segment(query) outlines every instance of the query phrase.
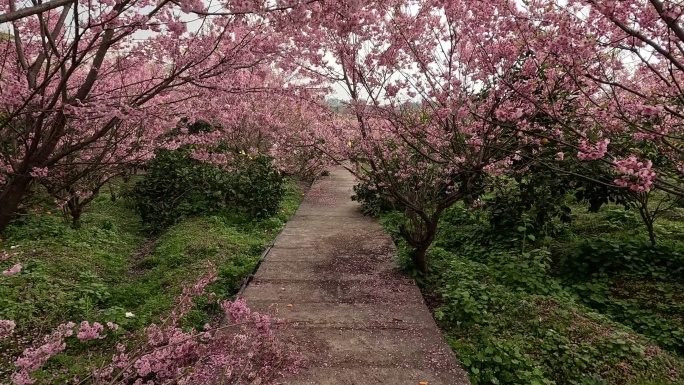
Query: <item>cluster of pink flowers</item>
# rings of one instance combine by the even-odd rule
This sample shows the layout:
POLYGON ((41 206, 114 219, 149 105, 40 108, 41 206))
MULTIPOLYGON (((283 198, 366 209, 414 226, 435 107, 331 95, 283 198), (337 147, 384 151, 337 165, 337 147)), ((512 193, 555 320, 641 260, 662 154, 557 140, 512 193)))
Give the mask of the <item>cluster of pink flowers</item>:
POLYGON ((508 121, 512 120, 514 121, 519 119, 524 115, 524 110, 519 107, 515 107, 508 105, 507 106, 499 108, 495 111, 495 116, 500 120, 504 121, 508 121))
POLYGON ((580 150, 577 155, 580 160, 595 160, 603 158, 608 150, 608 146, 610 142, 610 138, 606 138, 601 140, 599 140, 593 147, 586 139, 582 139, 579 144, 580 150))
MULTIPOLYGON (((16 327, 16 323, 11 320, 0 320, 0 339, 6 338, 12 335, 16 327)), ((20 272, 22 268, 21 264, 17 263, 10 268, 3 271, 3 275, 12 275, 20 272)), ((8 253, 5 249, 0 252, 0 261, 8 260, 16 256, 16 253, 8 253)))
MULTIPOLYGON (((19 370, 12 374, 11 378, 14 384, 19 385, 26 385, 35 383, 36 379, 32 378, 31 374, 38 369, 49 359, 60 353, 66 349, 66 344, 65 339, 72 336, 76 331, 76 336, 82 343, 94 339, 101 339, 107 337, 100 334, 104 328, 102 325, 96 322, 91 326, 88 321, 83 321, 77 331, 76 324, 72 322, 65 323, 58 326, 55 332, 44 337, 41 345, 34 348, 29 348, 25 349, 21 356, 14 363, 19 370)), ((108 323, 111 330, 117 330, 118 326, 112 323, 108 323)))
POLYGON ((9 337, 13 332, 16 326, 16 323, 10 320, 0 320, 0 339, 9 337))
POLYGON ((0 251, 0 261, 3 261, 8 260, 16 256, 16 253, 9 253, 5 250, 1 250, 3 251, 0 251))
MULTIPOLYGON (((144 384, 143 379, 154 379, 154 383, 180 378, 179 384, 212 384, 218 381, 234 384, 249 384, 258 379, 265 382, 279 375, 296 370, 302 364, 297 355, 284 349, 279 343, 273 330, 274 324, 270 315, 251 312, 242 298, 235 301, 221 301, 220 305, 224 311, 227 324, 214 328, 207 324, 202 331, 191 330, 186 332, 175 324, 181 315, 180 310, 168 319, 172 323, 163 327, 154 323, 146 329, 146 346, 139 351, 126 354, 125 347, 121 346, 109 366, 98 371, 97 376, 102 381, 110 380, 118 374, 136 384, 144 384), (193 369, 185 378, 189 368, 193 369)), ((186 290, 181 297, 200 295, 207 283, 212 281, 211 273, 191 289, 186 290)), ((178 309, 188 310, 182 297, 178 302, 178 309)), ((276 322, 280 327, 283 323, 276 322)))
POLYGON ((42 168, 34 167, 30 173, 31 176, 35 178, 42 178, 47 177, 48 173, 48 169, 46 167, 42 168))
POLYGON ((251 312, 242 298, 235 301, 223 301, 221 305, 228 321, 228 329, 223 332, 212 332, 211 342, 205 345, 201 359, 195 367, 193 374, 183 380, 181 384, 214 383, 222 374, 227 383, 236 384, 249 384, 258 378, 263 381, 288 372, 295 371, 301 364, 299 358, 292 352, 286 350, 281 347, 273 330, 273 326, 283 326, 283 323, 273 322, 270 315, 251 312))
MULTIPOLYGON (((79 330, 77 334, 77 338, 81 341, 86 341, 96 339, 102 339, 107 336, 99 334, 104 330, 104 326, 98 322, 94 322, 91 327, 88 321, 82 321, 79 330)), ((112 328, 119 327, 109 321, 108 325, 111 325, 112 328)))
POLYGON ((663 110, 662 106, 643 105, 638 108, 641 113, 648 116, 657 116, 661 114, 663 110))
MULTIPOLYGON (((282 322, 273 320, 270 315, 250 311, 243 299, 218 302, 225 314, 226 324, 213 328, 207 324, 202 331, 190 330, 185 332, 178 322, 191 310, 194 299, 204 295, 205 286, 216 280, 214 265, 210 264, 210 272, 191 287, 186 287, 176 301, 176 308, 160 325, 152 324, 145 329, 145 342, 130 352, 123 343, 117 343, 115 352, 110 363, 94 371, 89 384, 152 384, 176 381, 180 384, 212 384, 216 383, 251 384, 258 380, 265 384, 276 377, 289 372, 294 372, 302 363, 296 354, 283 347, 274 332, 274 327, 285 327, 282 322)), ((59 325, 54 333, 44 337, 41 345, 26 349, 15 362, 18 369, 10 378, 15 385, 28 385, 37 382, 31 375, 48 360, 66 349, 66 338, 74 336, 82 342, 106 338, 102 323, 83 321, 78 327, 72 322, 59 325)), ((14 322, 0 319, 0 338, 9 336, 16 326, 14 322)), ((119 325, 109 322, 105 326, 111 331, 119 330, 119 325)), ((207 296, 212 302, 215 296, 211 293, 207 296)))
MULTIPOLYGON (((4 270, 2 274, 7 276, 12 275, 19 273, 22 269, 22 264, 20 263, 16 263, 8 269, 4 270)), ((17 256, 17 253, 9 253, 5 250, 1 250, 3 251, 0 251, 0 261, 4 261, 8 260, 17 256)))
MULTIPOLYGON (((482 169, 489 175, 496 176, 500 176, 504 174, 510 167, 513 163, 513 157, 508 157, 501 160, 485 165, 482 169)), ((520 157, 519 153, 517 157, 520 157)))
POLYGON ((657 175, 655 171, 652 168, 652 162, 648 160, 646 161, 639 161, 636 155, 631 155, 626 159, 615 161, 616 169, 620 176, 614 180, 617 185, 630 188, 632 190, 640 192, 644 192, 649 191, 652 187, 657 175))

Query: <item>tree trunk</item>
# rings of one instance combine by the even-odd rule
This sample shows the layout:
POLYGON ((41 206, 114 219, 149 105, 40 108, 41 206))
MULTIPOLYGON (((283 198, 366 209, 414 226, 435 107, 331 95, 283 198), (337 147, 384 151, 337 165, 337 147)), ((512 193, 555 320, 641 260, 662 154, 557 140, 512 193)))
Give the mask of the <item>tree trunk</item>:
POLYGON ((653 221, 649 219, 649 220, 646 221, 647 231, 648 229, 649 239, 650 241, 652 246, 655 246, 656 244, 656 239, 654 231, 653 221))
POLYGON ((419 223, 414 223, 414 229, 419 229, 419 231, 414 232, 410 231, 406 226, 402 225, 399 230, 401 235, 414 250, 411 254, 411 257, 415 267, 423 274, 427 274, 427 251, 435 239, 438 223, 441 212, 440 211, 427 221, 423 219, 415 218, 412 219, 417 221, 424 220, 424 227, 419 223))
POLYGON ((72 196, 67 203, 68 210, 70 215, 72 219, 72 227, 75 229, 79 229, 81 226, 81 221, 82 207, 77 196, 72 196))
POLYGON ((0 193, 0 233, 4 232, 9 223, 13 220, 20 205, 29 188, 32 178, 28 176, 18 176, 11 180, 4 187, 0 193))
POLYGON ((411 254, 411 258, 415 268, 417 268, 423 275, 427 273, 427 251, 433 242, 435 237, 435 229, 433 226, 429 226, 423 234, 420 234, 420 238, 417 240, 414 238, 410 237, 408 233, 404 232, 403 237, 414 249, 411 254))
POLYGON ((656 246, 656 237, 654 231, 654 222, 653 217, 650 216, 647 210, 647 208, 641 207, 640 210, 639 210, 643 221, 647 228, 648 233, 650 242, 652 246, 656 246))
POLYGON ((81 225, 81 218, 82 210, 79 208, 74 211, 71 211, 72 221, 72 227, 75 229, 80 229, 81 225))
POLYGON ((427 245, 422 245, 418 247, 412 252, 411 257, 415 267, 423 274, 427 274, 427 258, 426 254, 428 247, 429 249, 429 244, 425 244, 427 245))
POLYGON ((117 197, 116 193, 113 188, 111 184, 112 183, 108 183, 108 185, 110 193, 110 199, 112 202, 116 202, 117 197))

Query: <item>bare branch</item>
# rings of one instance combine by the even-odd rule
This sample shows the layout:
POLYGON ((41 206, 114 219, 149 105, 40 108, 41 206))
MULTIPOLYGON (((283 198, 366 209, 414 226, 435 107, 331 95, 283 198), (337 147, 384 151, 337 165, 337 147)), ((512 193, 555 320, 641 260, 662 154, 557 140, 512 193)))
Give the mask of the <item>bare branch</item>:
MULTIPOLYGON (((0 24, 15 21, 23 18, 41 13, 60 7, 70 4, 74 2, 74 0, 52 0, 47 2, 30 7, 23 8, 19 10, 12 10, 13 6, 10 6, 10 12, 0 15, 0 24)), ((9 4, 13 4, 13 1, 11 0, 9 4)))

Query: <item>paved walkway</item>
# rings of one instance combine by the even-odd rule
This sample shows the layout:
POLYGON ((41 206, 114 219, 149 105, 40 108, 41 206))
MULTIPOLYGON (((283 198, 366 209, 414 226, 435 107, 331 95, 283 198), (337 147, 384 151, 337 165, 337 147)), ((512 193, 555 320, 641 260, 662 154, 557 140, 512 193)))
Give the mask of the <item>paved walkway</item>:
POLYGON ((434 322, 417 286, 413 282, 394 271, 392 259, 395 250, 391 240, 376 221, 361 214, 351 198, 354 179, 345 169, 337 168, 314 184, 295 215, 288 223, 260 267, 254 279, 243 294, 254 310, 264 311, 274 304, 278 307, 279 317, 297 323, 289 332, 307 361, 307 365, 298 376, 286 379, 285 385, 359 385, 384 384, 399 385, 426 382, 430 385, 455 385, 468 384, 467 378, 434 322))

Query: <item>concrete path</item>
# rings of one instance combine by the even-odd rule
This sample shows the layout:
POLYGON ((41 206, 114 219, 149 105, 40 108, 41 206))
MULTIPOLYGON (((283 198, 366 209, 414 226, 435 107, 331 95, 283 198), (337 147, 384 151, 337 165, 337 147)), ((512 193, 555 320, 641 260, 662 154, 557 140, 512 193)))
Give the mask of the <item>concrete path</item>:
POLYGON ((278 308, 278 317, 295 322, 287 337, 295 342, 308 363, 299 375, 285 380, 284 385, 351 385, 390 384, 395 385, 427 383, 431 385, 460 385, 469 383, 466 375, 440 333, 414 282, 394 271, 392 259, 395 251, 392 241, 375 220, 364 216, 358 210, 358 204, 350 199, 355 178, 344 169, 337 168, 314 184, 295 215, 289 222, 266 257, 244 295, 252 309, 265 312, 272 304, 278 308))

